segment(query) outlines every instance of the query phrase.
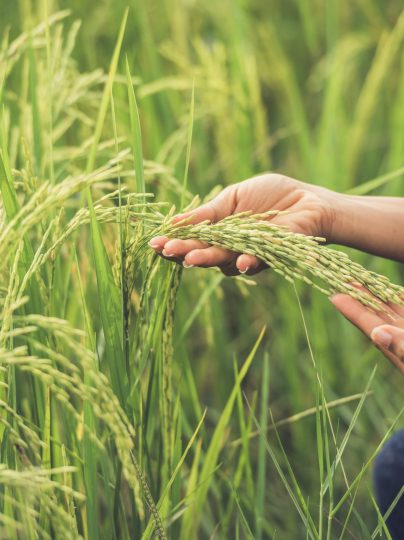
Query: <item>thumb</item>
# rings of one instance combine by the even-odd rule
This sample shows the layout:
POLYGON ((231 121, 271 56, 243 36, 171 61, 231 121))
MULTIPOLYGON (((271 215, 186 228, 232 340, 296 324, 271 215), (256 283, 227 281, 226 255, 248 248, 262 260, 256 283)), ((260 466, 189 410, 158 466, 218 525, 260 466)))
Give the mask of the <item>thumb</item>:
POLYGON ((372 331, 370 336, 373 342, 377 345, 388 350, 398 357, 400 360, 404 362, 404 329, 398 328, 394 326, 390 325, 382 325, 374 328, 372 331))
POLYGON ((186 220, 183 225, 190 224, 196 224, 205 221, 209 221, 213 223, 221 220, 230 215, 234 212, 236 205, 235 189, 231 185, 220 193, 212 200, 188 212, 176 215, 173 219, 173 224, 186 220))

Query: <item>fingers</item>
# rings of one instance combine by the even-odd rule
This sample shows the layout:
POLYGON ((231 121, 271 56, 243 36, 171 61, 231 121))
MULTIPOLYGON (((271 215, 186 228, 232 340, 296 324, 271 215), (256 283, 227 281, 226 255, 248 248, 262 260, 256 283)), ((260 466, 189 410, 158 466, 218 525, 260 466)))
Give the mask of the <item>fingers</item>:
MULTIPOLYGON (((393 303, 389 302, 383 303, 382 301, 380 310, 375 312, 387 323, 392 323, 393 320, 395 325, 396 323, 400 326, 400 320, 404 315, 404 311, 403 307, 393 303)), ((350 285, 364 293, 368 295, 373 299, 377 301, 381 302, 379 299, 361 284, 356 282, 351 282, 350 285)))
POLYGON ((402 305, 394 304, 390 302, 389 301, 388 305, 394 313, 395 313, 401 317, 404 318, 404 306, 402 305))
POLYGON ((399 358, 404 363, 404 330, 391 325, 382 325, 374 328, 371 333, 370 337, 375 344, 389 351, 399 358))
POLYGON ((207 203, 191 211, 178 215, 173 218, 173 223, 195 224, 204 221, 216 222, 221 220, 230 215, 234 212, 236 204, 236 190, 235 186, 230 186, 225 189, 216 197, 207 203))
MULTIPOLYGON (((151 239, 149 245, 164 257, 177 261, 182 262, 185 267, 197 266, 202 267, 209 267, 218 266, 227 275, 235 275, 239 272, 253 274, 261 267, 257 258, 246 255, 238 257, 238 255, 227 250, 205 244, 196 240, 171 240, 166 237, 162 236, 151 239), (235 266, 237 261, 240 266, 235 266)), ((179 224, 195 224, 204 221, 217 222, 234 213, 236 202, 236 190, 233 185, 224 190, 214 199, 194 210, 175 216, 173 222, 179 224)))
POLYGON ((404 321, 397 321, 398 327, 384 323, 386 322, 381 314, 377 314, 369 310, 358 301, 347 295, 341 294, 337 294, 329 299, 334 305, 345 317, 362 331, 366 336, 370 338, 373 342, 390 361, 404 374, 404 329, 400 327, 404 321))
POLYGON ((182 264, 187 268, 196 266, 205 268, 218 266, 227 275, 236 275, 240 273, 248 275, 253 275, 263 270, 267 266, 255 256, 244 254, 238 254, 215 246, 211 246, 197 240, 186 240, 170 239, 164 236, 152 238, 149 245, 165 259, 182 264))
MULTIPOLYGON (((241 255, 233 253, 227 250, 205 244, 196 240, 186 240, 170 239, 162 236, 151 239, 149 245, 165 258, 179 262, 188 268, 193 266, 206 267, 218 266, 227 275, 235 275, 242 273, 249 275, 253 275, 265 268, 265 264, 255 257, 250 255, 241 255)), ((235 186, 230 186, 224 190, 214 199, 194 210, 175 216, 172 221, 179 225, 194 224, 204 221, 217 222, 234 213, 236 203, 236 191, 235 186)))
MULTIPOLYGON (((204 221, 216 222, 233 213, 235 206, 235 190, 232 185, 221 192, 217 197, 205 204, 189 212, 178 215, 173 218, 173 223, 182 224, 195 224, 204 221)), ((159 236, 151 239, 149 245, 164 257, 173 260, 178 259, 182 262, 186 256, 188 254, 195 250, 200 250, 208 246, 204 243, 193 240, 171 240, 164 236, 159 236)), ((215 266, 229 263, 229 252, 224 255, 225 250, 217 251, 218 248, 203 255, 199 252, 192 256, 197 261, 201 260, 201 264, 184 261, 188 266, 215 266)))
POLYGON ((234 276, 240 273, 249 275, 253 275, 264 269, 267 266, 254 256, 244 254, 240 255, 218 247, 214 246, 203 249, 196 249, 187 254, 184 259, 184 266, 189 268, 195 266, 208 268, 216 266, 220 268, 223 273, 227 276, 234 276))
POLYGON ((223 266, 227 266, 235 262, 237 255, 234 253, 224 249, 214 246, 213 246, 202 249, 195 249, 184 256, 184 266, 188 267, 195 266, 204 267, 223 266))
MULTIPOLYGON (((235 264, 238 255, 229 251, 215 246, 211 246, 197 240, 186 240, 170 239, 164 236, 152 238, 149 245, 154 249, 163 257, 168 260, 182 264, 187 268, 196 266, 201 267, 213 267, 218 266, 227 275, 237 275, 239 271, 235 264)), ((256 266, 255 262, 251 263, 247 262, 247 266, 251 267, 252 272, 256 266)))
POLYGON ((167 257, 179 257, 183 258, 189 253, 194 250, 201 249, 208 247, 209 245, 194 239, 184 240, 173 239, 166 242, 162 251, 162 254, 167 257))
POLYGON ((240 273, 249 275, 253 275, 264 269, 266 265, 256 257, 251 255, 246 254, 242 254, 237 257, 236 264, 237 269, 240 273))
POLYGON ((156 236, 149 241, 149 246, 155 250, 155 251, 160 252, 164 249, 165 245, 169 240, 169 238, 165 236, 156 236))
POLYGON ((264 269, 267 266, 255 256, 245 254, 239 255, 224 249, 206 244, 197 240, 186 240, 170 239, 163 236, 153 238, 149 243, 163 258, 182 264, 188 268, 196 266, 203 267, 211 267, 218 266, 227 275, 236 275, 240 273, 249 275, 253 275, 264 269))
POLYGON ((356 326, 369 337, 374 327, 382 325, 385 322, 381 316, 368 309, 358 301, 348 295, 342 294, 336 294, 329 299, 339 311, 352 323, 356 326))

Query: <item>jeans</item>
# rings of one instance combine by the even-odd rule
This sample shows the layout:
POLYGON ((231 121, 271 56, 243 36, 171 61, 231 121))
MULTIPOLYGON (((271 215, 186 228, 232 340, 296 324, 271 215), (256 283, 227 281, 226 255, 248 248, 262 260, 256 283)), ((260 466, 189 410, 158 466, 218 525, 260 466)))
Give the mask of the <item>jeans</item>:
MULTIPOLYGON (((375 460, 373 473, 373 477, 376 497, 382 517, 385 514, 404 485, 404 429, 394 434, 385 445, 375 460)), ((403 493, 390 515, 386 520, 386 524, 393 540, 404 540, 404 493, 403 493)))

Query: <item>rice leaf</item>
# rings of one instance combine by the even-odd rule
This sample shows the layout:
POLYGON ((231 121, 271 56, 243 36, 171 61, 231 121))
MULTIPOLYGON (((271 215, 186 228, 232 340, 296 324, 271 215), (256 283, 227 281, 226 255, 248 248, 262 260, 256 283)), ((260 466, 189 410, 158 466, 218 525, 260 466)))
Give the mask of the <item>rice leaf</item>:
POLYGON ((126 58, 126 75, 130 118, 131 134, 131 143, 134 161, 137 192, 141 194, 146 192, 144 175, 143 160, 142 139, 139 112, 131 77, 128 59, 126 58))
POLYGON ((265 329, 263 329, 246 360, 241 368, 232 391, 227 401, 216 427, 207 451, 205 455, 202 468, 198 478, 199 486, 194 500, 190 503, 190 507, 184 519, 181 531, 181 538, 188 538, 192 537, 192 531, 196 530, 199 524, 202 510, 206 500, 210 484, 208 480, 216 469, 219 455, 221 449, 224 432, 227 427, 237 395, 237 390, 246 375, 264 335, 265 329))

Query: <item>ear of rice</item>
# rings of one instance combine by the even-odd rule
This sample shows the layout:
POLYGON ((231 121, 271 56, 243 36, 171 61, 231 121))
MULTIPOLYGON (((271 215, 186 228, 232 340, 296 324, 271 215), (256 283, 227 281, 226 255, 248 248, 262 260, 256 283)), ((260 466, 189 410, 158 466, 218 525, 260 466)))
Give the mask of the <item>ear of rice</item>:
POLYGON ((244 253, 256 256, 264 262, 273 270, 289 281, 300 280, 326 294, 345 293, 356 299, 366 306, 374 310, 386 310, 382 303, 391 302, 404 305, 404 288, 390 282, 388 278, 368 270, 350 259, 346 253, 324 246, 325 239, 291 232, 286 228, 271 224, 268 220, 275 212, 257 214, 245 212, 230 216, 217 223, 204 222, 196 225, 183 222, 182 226, 174 225, 166 220, 158 226, 157 218, 154 223, 156 230, 150 231, 150 235, 163 234, 171 238, 188 239, 195 239, 239 253, 244 253), (358 288, 356 284, 363 286, 368 291, 358 288))

